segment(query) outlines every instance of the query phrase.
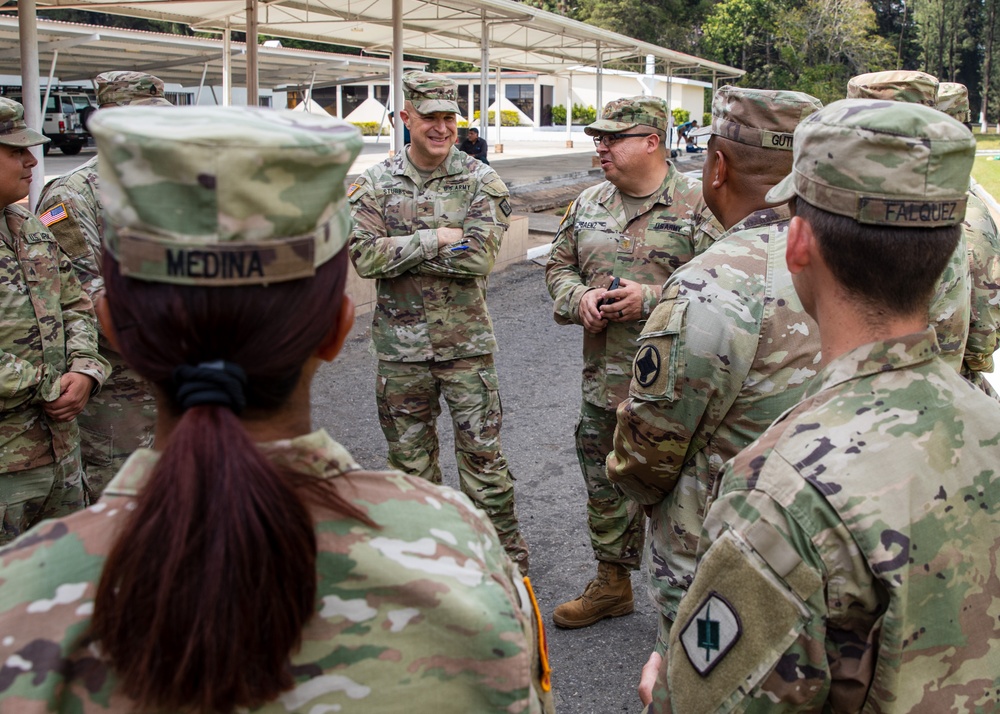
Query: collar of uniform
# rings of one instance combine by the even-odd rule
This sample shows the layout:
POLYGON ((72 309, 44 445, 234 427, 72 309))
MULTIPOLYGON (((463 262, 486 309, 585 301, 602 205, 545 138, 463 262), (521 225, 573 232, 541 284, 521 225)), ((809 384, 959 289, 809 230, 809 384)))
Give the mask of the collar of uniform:
POLYGON ((873 342, 858 347, 831 361, 810 384, 805 393, 805 397, 813 396, 819 392, 843 383, 886 372, 909 368, 928 362, 940 353, 934 329, 928 326, 925 330, 884 341, 873 342))
MULTIPOLYGON (((346 472, 360 470, 359 466, 347 450, 322 430, 290 439, 259 443, 258 447, 273 465, 279 469, 320 478, 334 478, 346 472)), ((137 496, 159 460, 160 453, 151 449, 138 449, 127 460, 118 473, 108 485, 105 491, 108 495, 133 497, 137 496)))
MULTIPOLYGON (((461 174, 466 170, 463 157, 467 155, 460 151, 456 146, 452 145, 447 156, 442 162, 430 175, 427 180, 447 176, 461 174)), ((392 175, 407 175, 417 183, 415 176, 419 176, 416 167, 409 161, 408 152, 405 150, 393 157, 392 175), (407 174, 407 168, 412 168, 412 174, 407 174)))
MULTIPOLYGON (((666 206, 672 205, 672 200, 671 195, 674 189, 677 175, 677 171, 672 164, 667 162, 667 172, 659 188, 653 192, 647 200, 652 201, 653 205, 657 203, 661 203, 666 206)), ((602 191, 598 198, 599 203, 608 208, 617 198, 619 191, 617 187, 609 181, 605 181, 606 185, 602 191)))
POLYGON ((740 221, 719 237, 716 242, 723 240, 729 236, 742 231, 755 229, 782 222, 787 222, 791 219, 790 205, 788 203, 767 207, 752 213, 740 221))

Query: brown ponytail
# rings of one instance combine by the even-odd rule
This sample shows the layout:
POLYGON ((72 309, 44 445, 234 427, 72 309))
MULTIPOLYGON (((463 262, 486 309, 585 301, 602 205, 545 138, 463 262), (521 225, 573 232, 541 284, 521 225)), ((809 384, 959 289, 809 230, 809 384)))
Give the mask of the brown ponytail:
MULTIPOLYGON (((258 450, 235 414, 224 406, 195 406, 181 414, 167 445, 108 556, 97 592, 90 634, 108 657, 126 695, 135 700, 139 709, 221 712, 264 704, 294 685, 288 660, 300 643, 302 629, 313 614, 316 589, 316 538, 306 500, 319 500, 336 511, 366 521, 361 512, 338 495, 333 484, 313 481, 301 489, 303 479, 278 471, 258 450)), ((165 395, 173 394, 170 376, 176 366, 220 359, 241 365, 247 373, 247 411, 262 415, 286 401, 297 383, 302 367, 333 326, 342 296, 346 270, 346 251, 320 268, 315 279, 251 288, 194 288, 142 282, 121 276, 114 260, 106 252, 104 269, 110 310, 118 329, 119 344, 126 359, 165 395)))

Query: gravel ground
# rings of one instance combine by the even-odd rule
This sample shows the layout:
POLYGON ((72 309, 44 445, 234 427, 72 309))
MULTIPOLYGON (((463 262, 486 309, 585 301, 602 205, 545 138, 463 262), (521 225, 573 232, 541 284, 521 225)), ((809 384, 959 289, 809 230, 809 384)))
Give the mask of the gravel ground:
MULTIPOLYGON (((503 448, 515 476, 518 514, 530 549, 531 576, 547 626, 557 710, 562 714, 599 714, 642 711, 636 692, 640 670, 653 646, 656 629, 655 611, 646 594, 644 571, 632 575, 637 610, 629 616, 605 620, 582 630, 560 630, 551 623, 551 612, 559 603, 577 596, 596 571, 586 526, 585 490, 572 439, 580 401, 582 327, 555 325, 542 267, 526 261, 491 277, 489 304, 500 348, 496 356, 504 407, 503 448)), ((369 315, 361 318, 339 359, 321 369, 313 385, 314 425, 324 427, 367 468, 384 468, 386 455, 385 442, 378 424, 374 398, 374 358, 368 353, 369 315)), ((444 405, 439 427, 445 484, 458 488, 448 411, 444 405)))

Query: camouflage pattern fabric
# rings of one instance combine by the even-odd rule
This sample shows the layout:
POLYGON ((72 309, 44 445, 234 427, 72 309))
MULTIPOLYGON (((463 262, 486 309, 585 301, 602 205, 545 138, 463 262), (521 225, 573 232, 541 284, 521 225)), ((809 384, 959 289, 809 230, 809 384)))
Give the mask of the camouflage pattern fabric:
POLYGON ((5 97, 0 97, 0 136, 4 145, 19 147, 29 147, 49 143, 51 140, 33 129, 29 128, 24 120, 24 107, 18 102, 5 97))
MULTIPOLYGON (((89 400, 84 410, 77 418, 81 434, 81 445, 88 502, 95 503, 106 485, 133 451, 152 444, 157 409, 150 387, 111 347, 98 323, 100 353, 112 367, 101 391, 89 400)), ((99 190, 96 156, 77 169, 48 183, 43 190, 37 211, 63 250, 69 257, 84 289, 94 302, 102 289, 101 262, 104 227, 99 190)))
POLYGON ((402 80, 404 99, 410 102, 417 112, 423 114, 428 114, 441 111, 459 114, 461 110, 457 102, 458 86, 455 81, 443 75, 420 71, 411 71, 403 75, 402 80))
MULTIPOLYGON (((9 494, 20 472, 63 462, 73 454, 79 459, 79 433, 76 421, 58 422, 46 416, 41 405, 60 397, 60 376, 70 371, 89 375, 101 386, 110 367, 98 353, 96 324, 91 303, 74 274, 70 262, 60 251, 58 245, 39 220, 20 207, 12 205, 4 210, 5 229, 0 231, 0 293, 0 404, 0 469, 8 483, 6 490, 9 494)), ((30 508, 19 528, 30 527, 32 513, 30 508)), ((5 536, 16 535, 15 527, 5 524, 5 536)), ((79 472, 78 460, 75 469, 63 469, 66 473, 79 472)))
POLYGON ((915 103, 931 107, 936 106, 939 84, 938 79, 923 72, 908 70, 894 70, 863 74, 851 78, 848 84, 847 99, 872 99, 915 103))
POLYGON ((464 359, 424 363, 379 361, 377 371, 377 404, 380 423, 388 444, 388 463, 390 467, 438 484, 442 483, 436 425, 440 410, 440 397, 444 397, 453 422, 456 460, 461 490, 490 517, 508 554, 526 574, 528 566, 528 549, 519 530, 515 508, 513 479, 501 448, 502 407, 499 395, 499 383, 492 355, 464 359))
POLYGON ((61 459, 45 465, 0 475, 0 545, 8 543, 44 519, 68 516, 87 505, 80 451, 78 447, 65 454, 61 459))
POLYGON ((967 87, 961 83, 953 82, 941 82, 938 87, 935 108, 964 123, 968 123, 972 120, 967 87))
MULTIPOLYGON (((951 118, 913 102, 863 99, 837 101, 804 120, 796 131, 795 166, 791 174, 768 193, 768 200, 777 204, 798 195, 816 207, 868 224, 895 227, 929 227, 953 225, 963 222, 968 201, 968 177, 974 157, 975 140, 969 130, 951 118)), ((966 230, 941 279, 931 305, 930 322, 936 327, 943 359, 960 372, 969 333, 971 285, 966 230)), ((895 92, 908 86, 898 77, 895 92)), ((914 79, 917 90, 923 85, 914 79)))
POLYGON ((89 126, 98 144, 100 185, 106 220, 105 248, 118 260, 123 275, 140 279, 184 285, 223 286, 258 285, 313 276, 316 268, 336 255, 346 245, 351 223, 344 191, 344 179, 362 144, 358 129, 335 118, 290 111, 240 107, 186 107, 130 106, 95 112, 89 126))
MULTIPOLYGON (((554 301, 553 315, 557 325, 582 324, 578 309, 583 295, 594 288, 608 288, 614 277, 641 283, 643 292, 643 320, 649 316, 659 301, 663 284, 673 271, 693 258, 699 247, 714 242, 702 235, 712 217, 702 198, 700 181, 681 174, 671 163, 661 185, 629 222, 619 189, 607 181, 585 190, 569 207, 559 227, 546 268, 546 283, 554 301)), ((642 322, 612 322, 599 334, 584 333, 583 399, 589 403, 613 410, 627 396, 636 341, 642 330, 642 322)))
POLYGON ((138 102, 142 102, 146 104, 158 104, 171 105, 164 97, 164 83, 159 78, 143 72, 133 71, 112 71, 99 74, 96 78, 96 93, 98 104, 102 106, 112 104, 120 106, 126 106, 138 102))
POLYGON ((974 384, 988 394, 996 394, 983 374, 994 370, 993 355, 1000 341, 1000 237, 995 223, 985 203, 976 194, 974 189, 970 189, 963 229, 963 234, 966 241, 971 283, 971 308, 969 333, 965 348, 961 373, 974 384))
POLYGON ((995 711, 1000 682, 1000 632, 995 615, 1000 609, 996 555, 1000 530, 1000 447, 997 442, 1000 405, 972 388, 938 359, 932 330, 863 346, 833 360, 810 387, 806 398, 724 468, 719 495, 709 511, 700 545, 698 571, 671 635, 670 653, 656 685, 651 712, 730 712, 848 711, 895 712, 995 711), (739 618, 740 630, 733 628, 732 614, 739 618))
POLYGON ((768 202, 781 203, 797 195, 818 208, 854 219, 862 224, 922 228, 955 225, 962 222, 966 209, 969 172, 975 157, 975 139, 967 128, 943 114, 912 103, 851 99, 837 101, 803 120, 796 130, 793 172, 767 193, 768 202))
POLYGON ((595 406, 584 400, 581 404, 580 414, 574 435, 577 455, 587 491, 587 520, 592 549, 597 560, 621 564, 636 571, 641 564, 645 533, 645 516, 636 503, 618 492, 607 478, 606 460, 613 447, 613 437, 616 424, 616 410, 595 406))
MULTIPOLYGON (((336 711, 344 713, 397 711, 401 707, 434 712, 552 712, 551 691, 544 691, 538 673, 537 622, 527 588, 502 549, 488 520, 461 494, 402 474, 363 472, 346 451, 322 431, 260 446, 277 467, 336 482, 342 494, 376 524, 374 528, 315 506, 311 508, 316 523, 318 583, 316 613, 303 632, 301 649, 291 657, 297 687, 254 711, 272 713, 336 711)), ((109 486, 101 502, 69 518, 47 522, 0 553, 0 655, 8 665, 0 686, 0 709, 29 714, 49 712, 53 702, 77 712, 133 712, 135 706, 120 693, 115 674, 80 635, 88 628, 97 582, 119 525, 158 459, 155 451, 139 450, 109 486)))
POLYGON ((373 315, 372 340, 378 359, 392 361, 438 361, 490 354, 497 348, 486 301, 487 281, 509 221, 508 190, 493 169, 454 148, 425 182, 403 152, 365 171, 348 190, 354 226, 350 241, 351 258, 360 276, 376 279, 377 305, 373 315), (461 227, 464 231, 465 243, 438 248, 437 227, 461 227))
POLYGON ((749 146, 777 150, 792 151, 794 130, 802 120, 822 107, 822 103, 816 98, 801 92, 734 87, 727 85, 718 89, 713 97, 712 123, 689 133, 693 137, 715 135, 749 146))
POLYGON ((438 478, 438 445, 431 415, 438 411, 438 394, 444 393, 456 428, 456 452, 462 485, 492 515, 510 556, 527 570, 527 549, 516 527, 512 479, 498 444, 501 415, 492 360, 471 359, 491 355, 497 346, 486 302, 487 282, 511 214, 506 186, 491 168, 452 146, 447 158, 424 180, 403 152, 367 170, 347 191, 355 224, 349 246, 352 261, 361 277, 376 279, 377 301, 371 335, 381 375, 401 378, 390 385, 380 376, 378 399, 383 430, 390 448, 390 461, 411 473, 438 478), (437 227, 462 227, 464 239, 438 249, 437 227), (464 448, 461 440, 464 433, 477 434, 464 448), (479 486, 485 466, 490 486, 479 486), (445 389, 443 376, 457 389, 445 389))
POLYGON ((972 288, 969 267, 969 249, 966 241, 967 233, 963 231, 957 247, 937 284, 930 306, 929 321, 936 331, 942 360, 958 372, 962 372, 972 316, 970 297, 972 288))
POLYGON ((757 211, 735 225, 713 247, 678 270, 668 279, 661 301, 645 324, 635 355, 630 395, 618 409, 614 448, 607 461, 608 478, 639 504, 652 507, 647 535, 648 563, 652 592, 661 614, 657 651, 663 652, 670 625, 694 573, 695 555, 703 519, 723 464, 761 434, 778 415, 798 401, 810 379, 818 373, 820 344, 816 324, 803 310, 784 262, 789 208, 781 206, 757 211))
MULTIPOLYGON (((553 315, 557 324, 582 324, 578 308, 584 294, 594 288, 608 288, 614 276, 642 284, 644 320, 659 300, 662 285, 675 269, 689 260, 712 241, 703 230, 712 218, 701 197, 700 182, 682 174, 670 163, 666 175, 659 189, 641 206, 632 220, 628 220, 620 190, 607 181, 583 191, 567 210, 555 238, 546 269, 546 283, 554 301, 553 315)), ((628 393, 631 362, 642 327, 642 321, 609 323, 599 335, 583 331, 583 368, 581 421, 576 430, 576 448, 588 493, 588 520, 592 546, 598 559, 638 567, 643 539, 643 515, 608 483, 604 463, 610 449, 615 424, 613 412, 628 393)))
MULTIPOLYGON (((984 375, 994 369, 993 354, 997 349, 1000 326, 1000 241, 995 223, 984 200, 982 188, 972 180, 963 229, 968 248, 971 289, 971 323, 961 371, 963 376, 986 393, 1000 399, 984 375)), ((936 108, 961 122, 968 122, 971 120, 967 88, 962 83, 942 82, 938 89, 936 108)))
POLYGON ((652 128, 666 133, 670 126, 670 115, 666 102, 662 99, 647 95, 626 97, 608 102, 605 106, 600 119, 585 127, 584 132, 589 136, 595 136, 609 132, 622 132, 638 126, 652 128))

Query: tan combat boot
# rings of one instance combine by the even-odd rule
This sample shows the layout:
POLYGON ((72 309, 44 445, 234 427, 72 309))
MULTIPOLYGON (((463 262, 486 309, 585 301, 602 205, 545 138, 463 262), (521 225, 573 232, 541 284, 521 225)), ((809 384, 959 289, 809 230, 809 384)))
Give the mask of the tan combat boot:
POLYGON ((625 566, 615 563, 599 561, 597 577, 587 585, 582 596, 557 606, 553 613, 553 620, 556 625, 563 628, 582 628, 593 624, 603 618, 621 616, 633 612, 634 604, 629 571, 625 566))

